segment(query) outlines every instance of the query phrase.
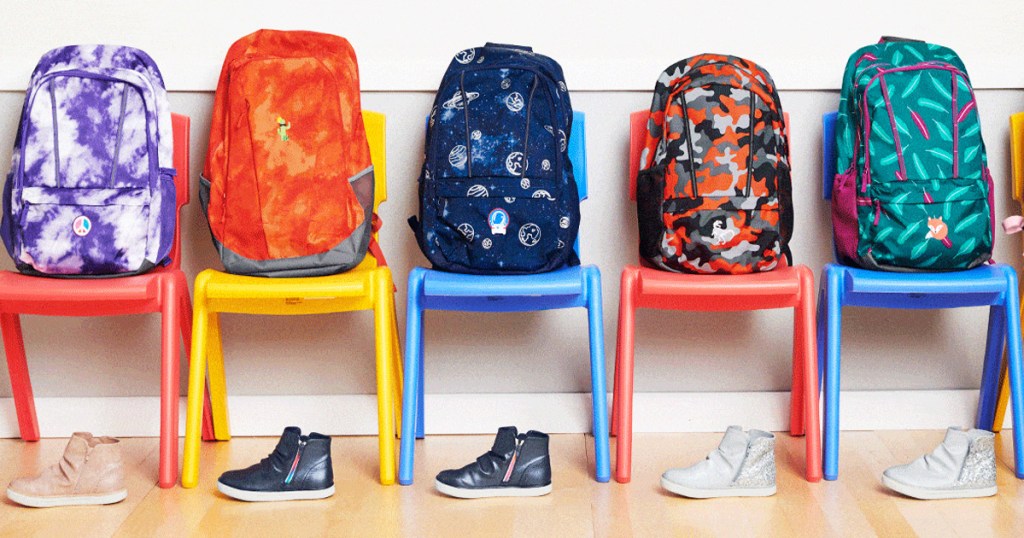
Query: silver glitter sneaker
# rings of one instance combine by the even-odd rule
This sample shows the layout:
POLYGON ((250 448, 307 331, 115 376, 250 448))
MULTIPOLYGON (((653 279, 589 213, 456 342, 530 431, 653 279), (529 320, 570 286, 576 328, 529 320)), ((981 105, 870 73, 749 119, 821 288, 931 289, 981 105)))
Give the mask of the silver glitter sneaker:
POLYGON ((937 499, 985 497, 997 494, 994 446, 994 433, 976 429, 964 430, 951 427, 947 431, 944 441, 930 454, 922 456, 909 464, 892 467, 883 472, 882 481, 885 486, 904 495, 919 499, 937 499))
POLYGON ((756 430, 745 432, 738 426, 730 426, 716 450, 711 452, 706 459, 690 467, 671 469, 664 473, 661 480, 662 488, 682 496, 695 498, 770 496, 776 494, 776 470, 774 452, 775 437, 772 433, 756 430))

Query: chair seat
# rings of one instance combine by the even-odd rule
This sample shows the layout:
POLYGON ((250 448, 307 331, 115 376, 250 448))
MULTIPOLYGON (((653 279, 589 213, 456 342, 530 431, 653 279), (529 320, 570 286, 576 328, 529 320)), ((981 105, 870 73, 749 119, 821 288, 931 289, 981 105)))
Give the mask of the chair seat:
POLYGON ((282 278, 272 278, 232 274, 212 269, 205 270, 197 277, 204 280, 206 285, 206 298, 211 299, 283 299, 299 297, 306 298, 320 297, 327 298, 359 296, 366 295, 377 268, 358 267, 350 271, 333 275, 314 277, 282 278))
POLYGON ((632 280, 635 291, 637 307, 670 310, 705 311, 732 311, 783 308, 793 308, 799 300, 802 280, 813 281, 813 274, 807 266, 798 265, 793 267, 783 267, 767 272, 737 275, 710 275, 675 273, 646 267, 628 266, 624 269, 623 286, 632 280))
POLYGON ((79 279, 67 279, 28 275, 9 271, 0 272, 0 310, 27 314, 85 316, 127 314, 159 311, 160 282, 165 278, 174 277, 181 278, 184 284, 184 277, 180 270, 166 267, 159 267, 145 274, 115 278, 79 279), (147 309, 146 302, 152 302, 147 309))
POLYGON ((579 295, 583 292, 584 280, 583 272, 584 266, 567 267, 544 273, 521 275, 478 275, 455 273, 426 269, 423 286, 424 296, 473 297, 544 296, 559 296, 579 295))
POLYGON ((734 275, 708 275, 676 273, 644 267, 639 268, 640 294, 667 295, 704 295, 708 296, 737 295, 761 296, 768 295, 792 295, 798 293, 800 269, 796 267, 784 267, 768 272, 734 275))
POLYGON ((1011 268, 1005 264, 990 264, 963 271, 939 272, 898 272, 880 271, 830 264, 831 270, 841 270, 844 274, 844 287, 847 293, 883 293, 906 294, 953 293, 961 294, 970 293, 1000 293, 1006 290, 1006 270, 1011 268))

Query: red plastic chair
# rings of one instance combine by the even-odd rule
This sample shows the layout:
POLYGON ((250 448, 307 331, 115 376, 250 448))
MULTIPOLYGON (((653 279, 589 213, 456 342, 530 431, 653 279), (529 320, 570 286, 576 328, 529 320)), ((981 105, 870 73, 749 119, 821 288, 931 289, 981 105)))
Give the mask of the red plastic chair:
MULTIPOLYGON (((619 317, 612 417, 612 433, 617 436, 616 480, 622 483, 629 482, 631 477, 631 458, 635 315, 636 308, 646 308, 697 311, 731 311, 785 308, 794 308, 795 312, 790 427, 791 435, 806 435, 806 478, 814 483, 822 479, 821 447, 818 406, 818 379, 815 328, 815 290, 813 272, 806 266, 798 265, 750 275, 701 275, 672 273, 640 266, 626 266, 621 277, 619 317)), ((630 115, 630 148, 629 197, 635 200, 637 171, 649 111, 639 111, 630 115)))
MULTIPOLYGON (((61 279, 31 276, 13 272, 0 272, 0 321, 20 433, 23 441, 39 440, 39 430, 20 323, 20 314, 56 316, 108 316, 147 313, 161 313, 161 421, 159 486, 165 488, 172 487, 177 480, 178 465, 179 371, 180 363, 179 332, 187 347, 191 343, 192 310, 187 280, 180 267, 180 221, 179 217, 170 254, 171 263, 141 275, 121 278, 99 279, 61 279)), ((176 204, 178 213, 189 200, 189 117, 173 113, 174 163, 176 170, 176 204)), ((204 438, 213 439, 212 422, 207 402, 203 428, 204 438)))

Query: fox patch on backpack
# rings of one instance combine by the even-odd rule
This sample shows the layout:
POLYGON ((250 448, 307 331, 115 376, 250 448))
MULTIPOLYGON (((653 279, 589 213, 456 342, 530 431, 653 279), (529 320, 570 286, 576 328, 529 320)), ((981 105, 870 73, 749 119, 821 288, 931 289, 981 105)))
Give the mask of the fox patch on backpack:
POLYGON ((554 61, 525 47, 489 44, 479 48, 467 49, 456 54, 443 78, 428 120, 424 166, 419 179, 420 215, 409 219, 421 249, 436 269, 477 274, 506 274, 542 272, 580 263, 573 249, 579 226, 579 197, 567 151, 573 113, 560 66, 554 61))
POLYGON ((636 191, 640 237, 640 256, 660 269, 683 272, 740 274, 771 270, 778 266, 782 255, 788 256, 793 217, 788 141, 780 101, 771 77, 754 62, 731 56, 704 54, 673 64, 660 75, 655 90, 640 160, 636 191))
POLYGON ((845 71, 836 128, 838 173, 833 184, 832 215, 836 249, 841 263, 879 270, 906 271, 964 270, 977 266, 991 259, 994 223, 991 182, 974 93, 965 66, 955 52, 945 47, 917 41, 883 39, 881 43, 861 48, 850 57, 845 71))
POLYGON ((200 200, 206 212, 212 236, 227 272, 260 276, 289 277, 335 274, 353 268, 363 260, 372 241, 373 226, 374 174, 361 111, 356 57, 347 39, 313 32, 261 30, 235 41, 226 55, 216 93, 206 165, 200 183, 200 200))
POLYGON ((124 276, 142 273, 167 261, 174 235, 176 214, 171 116, 160 71, 147 53, 130 47, 107 45, 62 46, 43 55, 32 74, 15 139, 11 170, 4 188, 4 211, 0 234, 19 271, 29 274, 70 277, 124 276))

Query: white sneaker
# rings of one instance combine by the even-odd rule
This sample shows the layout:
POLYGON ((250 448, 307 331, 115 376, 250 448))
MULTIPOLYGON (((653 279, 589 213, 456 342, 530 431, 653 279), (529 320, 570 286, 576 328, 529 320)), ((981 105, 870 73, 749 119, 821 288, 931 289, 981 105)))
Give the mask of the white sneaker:
POLYGON ((986 497, 997 494, 994 447, 994 433, 976 429, 964 430, 951 427, 947 431, 944 441, 930 454, 925 455, 908 464, 891 467, 883 472, 882 481, 885 486, 904 495, 919 499, 936 499, 986 497))
POLYGON ((711 452, 706 459, 690 467, 670 469, 662 475, 661 484, 666 490, 686 497, 697 498, 756 496, 770 496, 776 494, 776 470, 774 454, 774 437, 772 433, 756 430, 745 432, 738 426, 730 426, 716 450, 711 452))

